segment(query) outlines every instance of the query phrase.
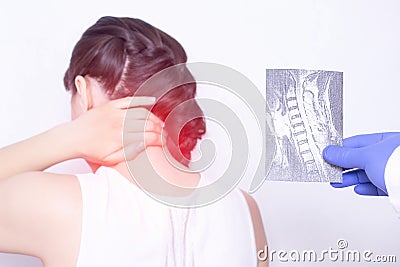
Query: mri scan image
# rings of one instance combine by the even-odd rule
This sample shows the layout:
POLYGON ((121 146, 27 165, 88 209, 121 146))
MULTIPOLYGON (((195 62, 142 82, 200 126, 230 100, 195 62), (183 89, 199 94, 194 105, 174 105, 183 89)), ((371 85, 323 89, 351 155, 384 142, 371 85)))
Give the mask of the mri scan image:
POLYGON ((342 135, 343 121, 342 117, 343 73, 334 71, 294 69, 268 69, 266 75, 266 92, 267 112, 270 118, 272 126, 271 136, 267 139, 266 148, 267 154, 269 148, 276 153, 270 157, 272 162, 267 173, 267 180, 310 182, 341 182, 342 170, 324 161, 322 154, 323 149, 328 145, 342 145, 342 135))

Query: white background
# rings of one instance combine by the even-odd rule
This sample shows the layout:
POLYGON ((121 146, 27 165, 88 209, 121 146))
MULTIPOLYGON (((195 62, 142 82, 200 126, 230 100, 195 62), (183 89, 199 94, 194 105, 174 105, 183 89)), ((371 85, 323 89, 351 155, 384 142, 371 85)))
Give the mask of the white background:
MULTIPOLYGON (((69 119, 69 95, 64 92, 62 80, 73 48, 83 31, 103 15, 126 16, 140 18, 169 33, 185 47, 190 61, 208 61, 227 65, 241 72, 253 81, 264 94, 266 68, 302 68, 344 71, 344 137, 361 133, 400 130, 399 110, 400 88, 398 80, 400 72, 400 1, 249 1, 119 1, 9 1, 0 5, 0 119, 1 125, 0 146, 4 146, 43 131, 69 119)), ((386 197, 362 197, 354 194, 352 188, 335 190, 327 184, 267 182, 254 194, 262 213, 270 249, 287 251, 313 249, 320 251, 331 247, 337 249, 336 241, 342 237, 348 241, 349 249, 370 250, 377 254, 395 255, 400 262, 400 223, 386 197)), ((15 255, 0 254, 0 267, 26 267, 41 266, 40 261, 31 257, 15 255)), ((321 266, 329 265, 362 266, 358 264, 325 261, 321 266)), ((396 266, 396 264, 371 264, 367 266, 396 266)), ((288 265, 275 260, 270 266, 288 265)), ((290 263, 294 266, 308 266, 310 263, 290 263)), ((248 175, 243 182, 243 187, 252 177, 248 175)))

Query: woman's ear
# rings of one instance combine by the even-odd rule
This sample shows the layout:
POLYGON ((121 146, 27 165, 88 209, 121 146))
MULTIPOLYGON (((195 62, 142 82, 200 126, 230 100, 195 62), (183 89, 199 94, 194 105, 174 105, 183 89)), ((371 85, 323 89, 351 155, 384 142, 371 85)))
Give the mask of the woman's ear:
POLYGON ((91 90, 87 80, 83 77, 83 76, 79 75, 75 77, 75 86, 77 90, 76 94, 77 93, 80 97, 80 101, 79 103, 81 106, 82 110, 87 111, 93 107, 93 102, 91 90))

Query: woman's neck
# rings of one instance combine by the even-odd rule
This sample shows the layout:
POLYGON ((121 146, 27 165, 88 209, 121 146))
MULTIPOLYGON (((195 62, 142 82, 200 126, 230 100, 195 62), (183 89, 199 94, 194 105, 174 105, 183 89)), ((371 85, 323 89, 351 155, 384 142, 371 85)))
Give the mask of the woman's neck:
POLYGON ((165 182, 179 187, 196 188, 200 180, 200 174, 195 172, 190 171, 190 169, 176 161, 171 157, 166 155, 161 147, 147 147, 146 150, 141 153, 133 160, 117 164, 111 167, 121 173, 125 178, 136 186, 144 187, 148 191, 159 192, 166 188, 165 182))

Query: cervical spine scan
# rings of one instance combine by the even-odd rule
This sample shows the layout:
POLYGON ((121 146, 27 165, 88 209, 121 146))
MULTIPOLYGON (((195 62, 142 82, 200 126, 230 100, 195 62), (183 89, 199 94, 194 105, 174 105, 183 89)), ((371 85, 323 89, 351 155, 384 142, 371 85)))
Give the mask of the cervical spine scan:
POLYGON ((272 119, 273 131, 268 139, 266 150, 268 154, 269 147, 275 146, 276 152, 272 157, 272 163, 267 176, 267 180, 272 180, 316 182, 341 182, 341 169, 333 166, 323 160, 322 152, 327 145, 341 145, 342 139, 342 95, 343 73, 339 72, 318 70, 285 70, 269 69, 267 73, 267 84, 266 93, 267 111, 272 119))

